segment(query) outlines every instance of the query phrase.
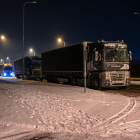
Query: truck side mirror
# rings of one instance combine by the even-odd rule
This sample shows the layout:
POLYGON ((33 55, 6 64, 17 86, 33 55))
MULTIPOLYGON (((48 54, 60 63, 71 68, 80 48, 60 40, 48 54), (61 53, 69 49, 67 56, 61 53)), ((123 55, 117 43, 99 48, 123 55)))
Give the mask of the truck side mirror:
POLYGON ((130 62, 132 59, 132 53, 133 52, 129 51, 129 56, 130 62))
POLYGON ((98 61, 98 51, 95 51, 95 61, 98 61))

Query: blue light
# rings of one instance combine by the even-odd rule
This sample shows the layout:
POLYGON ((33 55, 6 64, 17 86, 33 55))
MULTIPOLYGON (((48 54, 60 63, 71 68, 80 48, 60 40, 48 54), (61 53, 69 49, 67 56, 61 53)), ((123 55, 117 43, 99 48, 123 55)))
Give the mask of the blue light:
POLYGON ((13 76, 13 73, 10 73, 10 76, 13 76))
POLYGON ((5 76, 8 74, 4 73, 4 77, 5 76))

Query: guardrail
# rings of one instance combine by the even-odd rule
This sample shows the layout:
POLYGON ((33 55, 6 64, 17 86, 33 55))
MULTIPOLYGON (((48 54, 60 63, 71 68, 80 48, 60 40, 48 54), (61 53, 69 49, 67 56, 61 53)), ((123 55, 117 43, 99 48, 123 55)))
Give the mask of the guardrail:
POLYGON ((129 79, 132 81, 140 81, 140 78, 132 77, 129 79))

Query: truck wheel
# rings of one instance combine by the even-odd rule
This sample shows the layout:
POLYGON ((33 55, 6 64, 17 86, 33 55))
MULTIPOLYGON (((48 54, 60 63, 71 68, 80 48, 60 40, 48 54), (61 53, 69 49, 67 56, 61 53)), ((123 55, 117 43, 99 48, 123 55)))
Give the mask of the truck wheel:
POLYGON ((20 79, 20 78, 18 74, 14 76, 18 78, 16 79, 20 79))
POLYGON ((50 75, 47 76, 47 81, 50 82, 50 75))
POLYGON ((77 84, 76 79, 72 79, 71 84, 72 82, 72 85, 76 86, 77 84))
POLYGON ((57 77, 56 76, 52 77, 54 78, 54 83, 57 83, 57 77))
POLYGON ((99 84, 99 81, 96 79, 94 79, 93 82, 93 86, 95 90, 101 90, 102 89, 99 84))

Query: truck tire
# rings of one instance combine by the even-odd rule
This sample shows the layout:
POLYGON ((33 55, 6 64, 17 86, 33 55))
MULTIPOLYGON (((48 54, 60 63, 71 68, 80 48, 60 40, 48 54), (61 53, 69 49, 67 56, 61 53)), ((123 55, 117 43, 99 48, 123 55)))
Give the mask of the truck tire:
POLYGON ((19 75, 17 74, 14 76, 18 78, 16 79, 20 79, 19 75))
POLYGON ((48 82, 52 81, 50 79, 50 75, 48 75, 47 78, 47 82, 48 82))
POLYGON ((77 85, 76 79, 72 79, 71 82, 72 85, 75 86, 77 85))
POLYGON ((57 78, 57 76, 54 76, 54 83, 58 83, 57 78))
POLYGON ((93 86, 95 90, 101 90, 102 89, 99 84, 99 80, 98 79, 94 79, 93 82, 93 86))

